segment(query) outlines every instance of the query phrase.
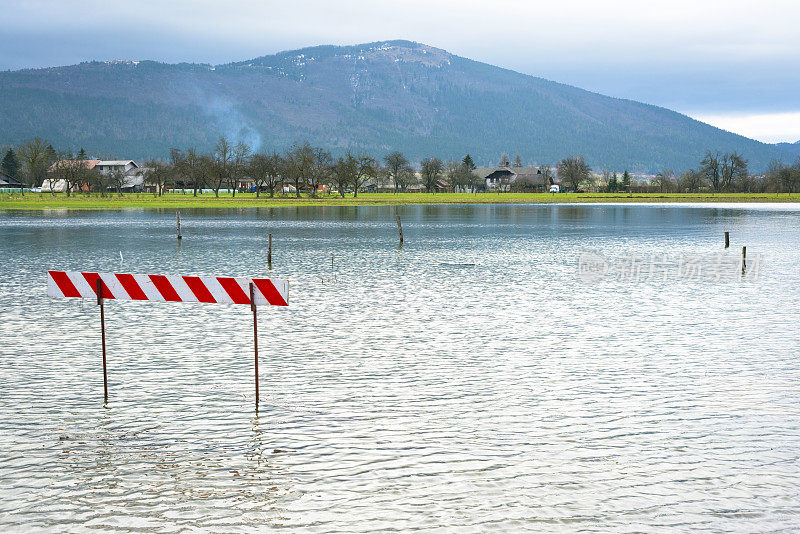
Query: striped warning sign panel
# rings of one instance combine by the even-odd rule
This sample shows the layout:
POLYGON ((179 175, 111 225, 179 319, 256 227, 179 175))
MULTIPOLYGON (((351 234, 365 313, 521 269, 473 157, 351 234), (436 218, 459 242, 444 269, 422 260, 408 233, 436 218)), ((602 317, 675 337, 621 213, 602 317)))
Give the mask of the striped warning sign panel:
POLYGON ((250 295, 250 283, 254 284, 254 305, 265 305, 288 306, 288 280, 199 276, 122 274, 118 273, 94 273, 67 271, 48 271, 48 285, 47 294, 52 297, 97 298, 98 278, 101 283, 102 298, 107 299, 172 302, 193 302, 235 304, 251 304, 250 295))

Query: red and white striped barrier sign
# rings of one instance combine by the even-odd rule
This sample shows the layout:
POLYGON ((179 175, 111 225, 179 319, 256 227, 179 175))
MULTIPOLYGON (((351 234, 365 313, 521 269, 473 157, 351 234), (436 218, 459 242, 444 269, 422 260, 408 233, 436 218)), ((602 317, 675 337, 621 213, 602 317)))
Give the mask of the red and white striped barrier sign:
POLYGON ((48 271, 48 281, 47 294, 52 297, 97 298, 97 279, 101 279, 102 298, 107 299, 169 302, 192 302, 238 304, 251 304, 250 291, 250 284, 253 283, 253 304, 260 305, 288 306, 288 280, 279 280, 252 278, 166 275, 148 275, 109 273, 90 273, 67 271, 48 271))

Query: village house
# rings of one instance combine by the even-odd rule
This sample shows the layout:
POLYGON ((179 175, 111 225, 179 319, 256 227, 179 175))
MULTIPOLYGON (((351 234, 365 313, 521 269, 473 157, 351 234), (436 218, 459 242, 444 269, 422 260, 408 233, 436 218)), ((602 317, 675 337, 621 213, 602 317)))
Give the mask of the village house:
MULTIPOLYGON (((65 165, 73 165, 77 163, 84 166, 89 170, 93 170, 101 160, 97 159, 89 159, 85 160, 60 160, 53 163, 49 168, 50 172, 56 171, 59 167, 63 167, 65 165)), ((65 180, 61 179, 51 179, 49 178, 44 180, 41 187, 41 192, 65 192, 67 188, 65 180)), ((83 184, 79 190, 84 191, 90 191, 88 184, 83 184)), ((73 188, 74 191, 79 189, 73 188)))
POLYGON ((473 171, 483 183, 486 190, 501 191, 509 191, 515 183, 521 189, 529 189, 534 192, 545 192, 549 191, 550 186, 556 183, 553 177, 548 177, 544 175, 539 167, 517 167, 506 165, 507 166, 489 167, 478 167, 473 171))
POLYGON ((0 192, 10 192, 15 190, 19 190, 23 189, 24 185, 18 180, 4 173, 0 172, 0 192))
MULTIPOLYGON (((126 174, 121 190, 127 192, 139 192, 143 190, 144 184, 144 176, 146 169, 140 167, 132 160, 110 160, 89 159, 78 161, 89 170, 95 170, 104 175, 107 175, 115 171, 122 171, 126 174)), ((66 184, 64 180, 56 179, 46 179, 42 185, 42 192, 66 192, 66 184)), ((72 160, 62 160, 56 162, 50 167, 51 171, 54 170, 72 160)), ((91 184, 82 184, 72 190, 91 191, 92 189, 91 184)), ((108 189, 114 189, 114 187, 109 186, 108 189)))
POLYGON ((96 169, 103 174, 108 174, 116 170, 120 170, 126 173, 139 167, 133 160, 99 160, 96 165, 96 169))

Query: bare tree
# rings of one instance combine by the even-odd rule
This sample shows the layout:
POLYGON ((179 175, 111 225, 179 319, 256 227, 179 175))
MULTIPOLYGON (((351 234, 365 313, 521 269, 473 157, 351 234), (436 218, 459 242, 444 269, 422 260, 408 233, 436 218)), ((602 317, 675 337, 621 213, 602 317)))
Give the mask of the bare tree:
POLYGON ((311 196, 315 197, 320 185, 329 181, 332 162, 332 156, 329 152, 321 148, 314 148, 310 172, 308 176, 308 183, 311 190, 311 196))
POLYGON ((678 181, 678 188, 680 192, 685 192, 694 193, 699 192, 700 188, 704 186, 704 176, 703 172, 695 170, 688 170, 682 174, 678 181))
POLYGON ((582 183, 586 182, 589 178, 590 170, 589 166, 585 163, 582 156, 575 157, 571 156, 562 160, 558 165, 558 174, 562 181, 567 182, 573 191, 577 191, 582 183))
POLYGON ((127 179, 127 174, 124 169, 118 168, 114 168, 107 173, 107 177, 109 185, 115 189, 119 196, 123 196, 122 189, 126 183, 127 179))
POLYGON ((153 192, 154 196, 160 196, 165 188, 171 174, 173 174, 173 167, 161 161, 155 160, 150 160, 145 163, 144 179, 144 183, 153 186, 153 192))
POLYGON ((731 189, 735 183, 748 175, 748 161, 735 151, 731 154, 726 154, 723 156, 721 172, 723 183, 723 187, 726 189, 731 189))
POLYGON ((216 146, 213 159, 215 165, 214 188, 215 197, 219 197, 219 190, 224 183, 229 183, 233 174, 233 160, 234 158, 233 149, 225 136, 222 136, 216 146))
POLYGON ((245 142, 238 142, 235 146, 232 152, 232 159, 230 169, 228 176, 228 184, 232 192, 232 198, 234 198, 240 181, 245 177, 248 171, 250 148, 245 142))
POLYGON ((458 189, 461 192, 471 192, 476 190, 480 182, 479 178, 468 165, 462 162, 455 169, 451 170, 448 176, 449 181, 454 190, 458 189))
POLYGON ((86 162, 82 160, 76 160, 71 153, 61 153, 57 161, 50 166, 47 174, 50 185, 51 192, 54 194, 56 186, 59 182, 63 182, 65 187, 66 196, 70 197, 73 189, 78 185, 86 182, 88 176, 82 171, 86 169, 86 162))
POLYGON ((612 175, 612 171, 608 169, 603 169, 601 172, 601 186, 604 186, 605 191, 610 191, 610 187, 612 175))
POLYGON ((417 179, 416 173, 411 166, 407 166, 401 169, 399 175, 395 178, 400 185, 401 191, 406 191, 407 187, 413 184, 416 184, 418 180, 417 179))
POLYGON ((88 167, 84 165, 78 165, 79 175, 80 177, 76 187, 85 191, 87 196, 89 195, 89 191, 99 191, 101 197, 105 197, 109 188, 111 185, 110 173, 104 173, 100 172, 96 169, 88 169, 88 167))
POLYGON ((401 152, 397 151, 393 151, 385 156, 384 161, 386 165, 386 171, 387 175, 394 183, 395 194, 399 187, 403 192, 405 189, 406 183, 404 182, 403 177, 409 167, 409 162, 401 152))
MULTIPOLYGON (((19 148, 18 153, 23 165, 23 171, 21 174, 23 185, 36 186, 41 185, 48 176, 48 169, 55 161, 49 157, 48 144, 40 138, 37 137, 32 140, 26 142, 19 148)), ((24 197, 24 187, 20 189, 24 197)), ((55 194, 51 187, 51 193, 55 194)))
POLYGON ((748 172, 748 162, 742 156, 735 152, 730 154, 726 153, 722 155, 708 151, 701 162, 701 169, 709 183, 716 192, 730 190, 735 181, 748 172))
POLYGON ((721 190, 722 182, 720 174, 720 153, 712 154, 709 150, 701 161, 701 170, 712 187, 716 191, 721 190))
POLYGON ((435 189, 437 182, 441 176, 443 165, 442 161, 434 157, 429 157, 422 161, 421 168, 421 175, 423 180, 423 184, 428 192, 435 192, 435 189))
POLYGON ((314 150, 308 142, 298 145, 294 145, 291 149, 287 151, 284 160, 283 171, 285 176, 290 180, 294 182, 296 197, 300 198, 300 193, 301 187, 305 182, 312 171, 314 164, 314 150))
POLYGON ((780 161, 776 160, 770 163, 767 174, 767 178, 776 192, 784 192, 791 194, 800 188, 800 157, 791 167, 780 161))
POLYGON ((181 183, 183 190, 188 183, 192 186, 193 192, 193 196, 196 197, 204 182, 203 178, 204 174, 201 168, 201 157, 194 148, 190 148, 184 153, 178 149, 174 148, 170 150, 170 165, 163 167, 171 172, 162 175, 160 172, 157 177, 162 178, 161 183, 157 184, 156 192, 160 197, 166 189, 167 181, 171 179, 174 184, 181 183))
POLYGON ((553 177, 553 171, 551 166, 547 164, 544 164, 540 166, 539 170, 542 176, 542 180, 548 187, 554 182, 553 177))
POLYGON ((357 172, 357 162, 355 157, 349 152, 343 157, 339 157, 332 167, 331 171, 332 179, 341 198, 345 198, 345 194, 348 187, 355 181, 354 178, 357 172))
POLYGON ((515 156, 513 166, 516 167, 522 167, 523 165, 523 163, 520 154, 517 153, 515 156))
POLYGON ((270 155, 258 153, 252 156, 250 162, 250 175, 254 180, 256 187, 256 194, 258 199, 262 187, 267 189, 271 198, 273 198, 276 190, 280 183, 281 161, 280 155, 274 152, 270 155))
POLYGON ((216 159, 213 155, 203 154, 198 157, 196 169, 197 175, 197 179, 201 184, 201 188, 207 185, 211 185, 212 189, 220 180, 220 169, 216 159))
POLYGON ((671 190, 674 183, 674 179, 675 173, 670 169, 664 168, 656 174, 655 182, 659 189, 661 193, 667 192, 671 190))
POLYGON ((355 172, 352 177, 352 181, 354 193, 354 198, 357 198, 359 190, 367 180, 376 178, 379 173, 379 166, 375 159, 365 155, 360 155, 356 160, 355 172))

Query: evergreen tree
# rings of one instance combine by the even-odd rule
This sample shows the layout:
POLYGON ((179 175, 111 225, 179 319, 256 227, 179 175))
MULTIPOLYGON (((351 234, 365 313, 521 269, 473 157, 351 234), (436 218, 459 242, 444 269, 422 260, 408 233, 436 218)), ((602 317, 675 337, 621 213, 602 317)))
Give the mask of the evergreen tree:
POLYGON ((56 152, 52 145, 53 144, 48 144, 45 150, 45 158, 48 165, 49 165, 57 161, 58 157, 56 152))
POLYGON ((82 146, 76 157, 77 160, 85 160, 87 159, 87 155, 83 147, 82 146))
POLYGON ((7 175, 12 178, 16 178, 19 170, 20 164, 16 157, 13 149, 9 149, 6 153, 0 165, 0 170, 7 175))
POLYGON ((475 170, 476 166, 473 160, 469 154, 468 154, 463 158, 462 162, 464 166, 471 170, 475 170))
POLYGON ((622 181, 622 186, 625 191, 629 190, 631 183, 631 178, 629 173, 626 169, 623 174, 622 181))
POLYGON ((616 192, 618 189, 618 180, 616 172, 614 172, 608 183, 608 191, 611 192, 616 192))

